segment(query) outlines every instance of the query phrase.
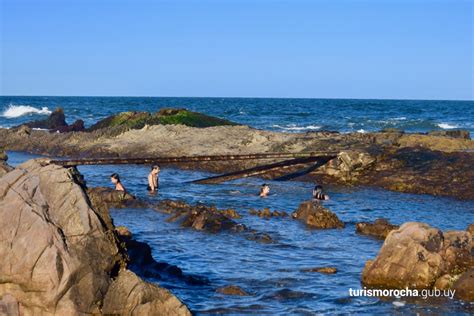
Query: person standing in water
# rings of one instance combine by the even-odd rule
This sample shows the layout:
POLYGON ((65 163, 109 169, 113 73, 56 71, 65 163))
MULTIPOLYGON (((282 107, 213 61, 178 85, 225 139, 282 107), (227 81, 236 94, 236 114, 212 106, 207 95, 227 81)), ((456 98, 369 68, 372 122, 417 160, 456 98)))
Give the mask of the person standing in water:
POLYGON ((113 173, 111 176, 111 181, 115 186, 115 190, 120 191, 126 192, 124 191, 126 191, 124 186, 122 184, 120 180, 120 178, 118 174, 117 173, 113 173))
POLYGON ((159 180, 158 182, 158 177, 160 170, 159 166, 155 165, 153 165, 150 172, 148 176, 148 185, 147 190, 151 192, 155 192, 158 190, 158 186, 159 180))
POLYGON ((329 196, 328 195, 323 193, 323 189, 321 185, 316 185, 313 190, 313 199, 318 200, 329 200, 329 196))
POLYGON ((270 187, 267 184, 263 184, 260 189, 260 191, 259 196, 262 197, 268 197, 270 191, 270 187))

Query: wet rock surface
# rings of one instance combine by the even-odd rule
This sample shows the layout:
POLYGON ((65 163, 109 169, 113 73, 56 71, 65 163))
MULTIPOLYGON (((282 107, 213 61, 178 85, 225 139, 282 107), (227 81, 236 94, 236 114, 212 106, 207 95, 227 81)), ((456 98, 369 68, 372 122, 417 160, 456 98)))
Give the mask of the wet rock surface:
POLYGON ((306 201, 301 203, 299 207, 292 215, 293 218, 300 220, 306 223, 309 227, 321 229, 344 228, 345 226, 343 222, 337 217, 337 215, 325 208, 317 201, 306 201))
POLYGON ((311 268, 303 269, 302 272, 315 272, 325 274, 333 274, 337 273, 337 268, 333 267, 314 267, 316 268, 311 268))
POLYGON ((248 296, 249 294, 244 290, 240 287, 235 285, 230 285, 222 287, 221 287, 216 290, 216 292, 222 294, 226 295, 241 296, 248 296))
POLYGON ((82 183, 76 181, 77 176, 69 169, 47 164, 47 160, 30 160, 0 178, 0 254, 2 261, 0 268, 0 309, 14 310, 16 305, 21 314, 97 314, 114 311, 127 314, 137 311, 154 311, 175 315, 190 315, 189 311, 179 300, 166 290, 144 281, 126 269, 126 255, 118 240, 111 219, 105 219, 95 210, 86 193, 82 183))
POLYGON ((7 163, 8 157, 4 151, 0 148, 0 177, 12 170, 12 169, 7 163))
MULTIPOLYGON (((451 231, 443 232, 424 223, 410 222, 404 224, 398 229, 390 232, 376 258, 367 262, 362 274, 363 285, 380 288, 393 288, 402 289, 407 287, 414 289, 432 289, 437 283, 437 287, 449 287, 451 277, 461 275, 474 266, 474 260, 472 252, 472 237, 470 233, 465 231, 451 231)), ((474 284, 470 283, 470 290, 474 284)))
POLYGON ((253 209, 249 210, 249 214, 252 215, 267 219, 274 217, 288 217, 288 213, 284 211, 280 211, 276 210, 272 211, 268 208, 263 208, 265 209, 259 210, 253 209))
POLYGON ((364 222, 356 223, 356 232, 360 234, 371 236, 380 239, 385 239, 389 233, 393 230, 400 228, 398 225, 389 224, 388 220, 381 218, 382 219, 377 219, 372 223, 368 222, 364 222))

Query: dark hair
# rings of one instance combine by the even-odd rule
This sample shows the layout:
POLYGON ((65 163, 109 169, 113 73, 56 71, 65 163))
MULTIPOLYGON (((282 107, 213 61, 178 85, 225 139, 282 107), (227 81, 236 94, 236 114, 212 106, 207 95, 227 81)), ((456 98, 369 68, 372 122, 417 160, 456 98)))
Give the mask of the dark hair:
POLYGON ((158 169, 159 169, 159 166, 157 165, 153 165, 151 168, 151 170, 158 169))
POLYGON ((267 183, 263 183, 261 187, 263 187, 261 188, 265 187, 269 185, 267 183))
POLYGON ((118 174, 117 173, 113 173, 110 177, 117 180, 119 182, 120 182, 120 178, 118 174))
POLYGON ((324 188, 320 185, 315 185, 314 189, 315 191, 320 190, 321 190, 324 188))

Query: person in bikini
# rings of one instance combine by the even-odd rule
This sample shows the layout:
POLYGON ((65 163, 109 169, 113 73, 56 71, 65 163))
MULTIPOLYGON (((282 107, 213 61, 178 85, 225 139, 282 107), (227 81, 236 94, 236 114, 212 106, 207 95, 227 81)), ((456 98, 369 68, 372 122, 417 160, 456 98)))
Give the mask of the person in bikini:
POLYGON ((115 185, 115 190, 120 191, 126 192, 125 188, 122 184, 120 180, 120 178, 118 174, 117 173, 113 173, 110 178, 111 178, 111 182, 115 185))
POLYGON ((329 200, 329 196, 328 195, 323 193, 323 189, 321 185, 316 185, 313 190, 313 199, 318 200, 329 200))
POLYGON ((159 166, 155 165, 153 165, 150 172, 148 176, 148 185, 147 190, 153 193, 154 191, 155 193, 158 189, 158 183, 159 185, 158 177, 160 170, 159 166))

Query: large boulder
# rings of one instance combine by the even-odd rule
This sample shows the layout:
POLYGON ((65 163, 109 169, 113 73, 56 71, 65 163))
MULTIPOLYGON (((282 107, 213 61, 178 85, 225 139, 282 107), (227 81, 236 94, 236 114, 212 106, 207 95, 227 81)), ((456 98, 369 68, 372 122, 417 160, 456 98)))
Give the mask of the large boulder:
POLYGON ((457 275, 465 271, 473 264, 472 257, 471 234, 465 231, 451 231, 445 233, 424 223, 409 222, 402 225, 399 229, 391 231, 387 237, 375 260, 367 262, 362 274, 363 285, 382 288, 396 288, 431 289, 439 278, 446 278, 446 275, 457 275))
POLYGON ((292 215, 293 218, 301 220, 305 222, 309 226, 315 228, 323 229, 340 228, 344 228, 344 224, 337 216, 337 215, 325 208, 317 201, 306 201, 301 203, 299 207, 292 215))
POLYGON ((77 179, 77 171, 50 164, 45 159, 28 161, 0 178, 0 256, 2 260, 0 267, 0 302, 7 300, 10 309, 17 302, 20 314, 100 314, 111 305, 124 306, 121 310, 127 314, 135 310, 148 309, 145 305, 163 309, 163 313, 186 315, 190 313, 174 296, 155 285, 147 283, 138 278, 134 278, 135 294, 140 295, 140 289, 146 290, 142 300, 136 300, 136 295, 120 297, 120 301, 113 301, 117 296, 117 291, 128 291, 130 282, 122 282, 123 275, 132 278, 126 271, 126 255, 119 243, 114 230, 106 225, 102 217, 93 207, 85 191, 84 185, 77 179))
POLYGON ((455 292, 455 297, 467 301, 474 302, 474 267, 463 273, 453 285, 452 288, 455 292))
POLYGON ((399 228, 399 226, 391 224, 385 219, 381 218, 375 220, 374 223, 366 222, 362 222, 356 223, 356 232, 360 234, 365 235, 371 236, 380 239, 385 239, 391 231, 399 228))

